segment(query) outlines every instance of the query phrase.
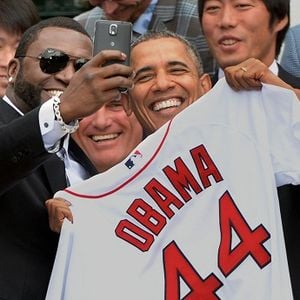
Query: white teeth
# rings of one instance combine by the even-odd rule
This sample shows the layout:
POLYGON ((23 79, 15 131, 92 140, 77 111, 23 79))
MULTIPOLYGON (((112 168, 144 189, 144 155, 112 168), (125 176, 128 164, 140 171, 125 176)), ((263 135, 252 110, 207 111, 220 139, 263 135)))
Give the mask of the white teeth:
POLYGON ((93 141, 97 142, 101 141, 114 139, 118 137, 118 134, 105 134, 107 135, 102 135, 92 136, 93 141))
POLYGON ((164 101, 156 102, 153 107, 153 111, 160 111, 160 110, 169 108, 173 107, 177 107, 181 105, 181 101, 177 99, 169 99, 164 101))
POLYGON ((59 90, 48 90, 47 92, 52 95, 55 96, 59 97, 60 96, 63 94, 63 91, 59 90))
POLYGON ((226 40, 224 40, 223 39, 222 44, 227 45, 232 45, 236 43, 236 40, 230 39, 226 40))

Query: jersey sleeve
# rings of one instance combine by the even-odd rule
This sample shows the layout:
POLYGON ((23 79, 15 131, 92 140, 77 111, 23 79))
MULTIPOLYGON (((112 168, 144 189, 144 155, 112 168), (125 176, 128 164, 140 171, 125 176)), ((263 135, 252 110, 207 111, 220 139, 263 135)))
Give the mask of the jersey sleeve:
POLYGON ((294 93, 289 90, 269 85, 264 85, 263 90, 263 98, 266 117, 270 151, 271 155, 272 163, 274 170, 277 187, 286 184, 292 184, 296 185, 300 183, 300 102, 294 93))
POLYGON ((54 265, 52 271, 47 293, 46 300, 51 300, 64 299, 64 287, 66 284, 67 277, 72 250, 73 240, 73 224, 66 219, 65 219, 61 230, 59 242, 56 256, 54 265))

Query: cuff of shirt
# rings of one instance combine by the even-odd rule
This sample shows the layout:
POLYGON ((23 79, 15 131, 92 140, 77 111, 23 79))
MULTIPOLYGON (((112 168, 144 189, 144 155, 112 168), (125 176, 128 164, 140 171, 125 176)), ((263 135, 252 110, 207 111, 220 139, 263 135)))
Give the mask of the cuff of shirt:
POLYGON ((44 145, 45 149, 50 153, 54 153, 60 150, 61 146, 61 140, 66 134, 65 130, 64 132, 61 127, 57 121, 55 121, 55 117, 53 107, 53 98, 43 103, 39 111, 39 124, 44 145))

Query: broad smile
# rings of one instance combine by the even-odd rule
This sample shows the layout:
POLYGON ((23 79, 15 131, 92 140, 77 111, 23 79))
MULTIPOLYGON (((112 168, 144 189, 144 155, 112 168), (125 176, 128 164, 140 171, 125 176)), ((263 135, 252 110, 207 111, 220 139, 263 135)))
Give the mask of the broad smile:
POLYGON ((221 40, 220 43, 221 44, 225 46, 231 46, 237 43, 238 41, 234 39, 223 39, 225 40, 221 40))
POLYGON ((109 141, 114 140, 120 136, 120 133, 111 133, 111 134, 95 135, 90 136, 93 141, 98 143, 99 142, 109 141))
POLYGON ((62 90, 54 89, 50 89, 45 91, 48 93, 52 98, 52 96, 56 96, 58 97, 62 95, 63 93, 63 91, 62 90))
POLYGON ((167 99, 155 101, 156 102, 152 103, 150 109, 155 112, 159 112, 159 111, 171 108, 175 108, 180 106, 184 101, 185 100, 179 97, 173 97, 167 99))
POLYGON ((241 41, 240 39, 232 36, 224 36, 218 40, 218 44, 225 50, 234 50, 238 46, 241 41))

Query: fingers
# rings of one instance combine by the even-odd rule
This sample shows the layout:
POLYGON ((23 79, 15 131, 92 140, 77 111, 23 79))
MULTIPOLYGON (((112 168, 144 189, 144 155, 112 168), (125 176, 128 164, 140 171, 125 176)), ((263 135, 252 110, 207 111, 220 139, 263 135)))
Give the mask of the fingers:
POLYGON ((92 65, 95 67, 103 66, 105 64, 111 61, 119 61, 121 62, 126 60, 126 54, 121 52, 122 51, 114 50, 103 50, 93 57, 88 63, 88 65, 92 65))
POLYGON ((268 67, 258 60, 253 58, 251 58, 235 66, 227 67, 224 71, 226 79, 228 83, 233 89, 238 90, 243 90, 260 89, 262 85, 261 80, 266 72, 269 72, 268 67))
POLYGON ((132 80, 129 78, 130 74, 131 68, 118 64, 113 64, 94 71, 93 73, 91 72, 84 75, 88 85, 90 86, 92 92, 96 92, 94 93, 109 91, 114 89, 118 89, 122 88, 127 89, 131 88, 133 84, 132 80))
POLYGON ((130 76, 132 73, 132 68, 121 63, 126 60, 126 54, 116 50, 103 50, 93 57, 89 62, 85 64, 82 68, 93 68, 105 70, 109 70, 110 69, 114 72, 103 77, 110 77, 116 74, 119 74, 125 76, 130 76), (106 68, 106 67, 110 67, 113 66, 113 68, 106 68))
POLYGON ((132 68, 120 63, 105 65, 106 62, 114 60, 115 61, 123 60, 127 57, 119 51, 110 50, 106 50, 99 53, 87 63, 78 71, 74 75, 65 91, 61 96, 60 112, 65 123, 68 123, 75 119, 80 119, 93 113, 106 103, 120 98, 120 89, 129 89, 133 86, 132 73, 132 68))
POLYGON ((66 218, 71 222, 73 223, 73 217, 70 209, 71 203, 61 198, 54 198, 46 201, 45 204, 48 211, 49 223, 50 229, 55 232, 59 233, 61 231, 61 227, 64 220, 66 218))
POLYGON ((113 50, 104 50, 99 53, 85 65, 82 69, 86 72, 85 76, 88 81, 91 81, 95 79, 108 79, 113 78, 117 80, 109 81, 113 84, 106 89, 111 89, 121 87, 127 88, 131 87, 133 83, 131 79, 132 72, 132 68, 121 63, 127 58, 125 54, 119 51, 113 50))
POLYGON ((232 67, 227 67, 224 71, 225 77, 227 82, 233 89, 238 91, 242 89, 244 89, 244 84, 241 77, 240 78, 241 74, 239 74, 240 70, 240 69, 235 66, 230 66, 232 67))

